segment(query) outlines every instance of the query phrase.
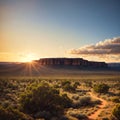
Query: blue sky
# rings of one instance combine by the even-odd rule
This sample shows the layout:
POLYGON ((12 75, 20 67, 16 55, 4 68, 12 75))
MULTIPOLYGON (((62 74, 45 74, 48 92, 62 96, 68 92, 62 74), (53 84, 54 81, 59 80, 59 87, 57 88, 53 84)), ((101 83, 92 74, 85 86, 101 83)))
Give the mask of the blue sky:
MULTIPOLYGON (((111 39, 115 37, 118 38, 120 35, 120 13, 119 15, 120 7, 120 0, 0 0, 0 11, 1 21, 2 27, 0 28, 1 34, 0 38, 1 36, 0 54, 2 54, 2 57, 0 57, 0 61, 12 61, 15 54, 18 59, 22 60, 21 56, 27 57, 29 53, 30 54, 34 54, 35 58, 48 57, 79 57, 82 55, 70 54, 66 53, 70 49, 77 49, 85 45, 94 44, 98 43, 99 41, 103 41, 106 39, 111 39)), ((91 60, 92 60, 92 56, 81 56, 91 60)), ((98 57, 97 60, 103 60, 98 57)), ((119 55, 116 56, 119 57, 119 55)))

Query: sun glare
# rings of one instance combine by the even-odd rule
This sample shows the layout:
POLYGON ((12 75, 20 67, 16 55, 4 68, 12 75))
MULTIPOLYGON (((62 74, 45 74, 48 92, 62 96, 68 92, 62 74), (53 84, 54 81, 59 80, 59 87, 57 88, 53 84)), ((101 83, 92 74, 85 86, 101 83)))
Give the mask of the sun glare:
POLYGON ((35 61, 35 55, 31 53, 30 53, 26 55, 25 56, 22 60, 24 62, 28 62, 31 63, 34 59, 35 61))

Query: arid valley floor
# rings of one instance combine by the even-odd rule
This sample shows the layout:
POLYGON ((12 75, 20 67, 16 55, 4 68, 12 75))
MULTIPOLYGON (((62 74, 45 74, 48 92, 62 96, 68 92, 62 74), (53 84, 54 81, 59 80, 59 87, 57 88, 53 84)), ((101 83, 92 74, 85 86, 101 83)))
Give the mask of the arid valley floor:
POLYGON ((6 67, 4 66, 0 71, 0 116, 0 120, 120 120, 115 116, 114 111, 116 105, 120 104, 120 71, 109 70, 103 69, 84 69, 69 67, 70 68, 47 67, 43 66, 33 65, 29 63, 20 65, 22 64, 10 64, 6 67))

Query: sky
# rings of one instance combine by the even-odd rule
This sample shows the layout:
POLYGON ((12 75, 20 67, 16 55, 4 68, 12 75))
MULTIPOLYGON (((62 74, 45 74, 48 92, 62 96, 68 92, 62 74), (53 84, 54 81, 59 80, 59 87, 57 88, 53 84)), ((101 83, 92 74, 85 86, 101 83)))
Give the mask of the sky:
POLYGON ((83 58, 88 60, 110 62, 120 62, 120 13, 119 15, 120 7, 120 0, 0 0, 0 61, 15 62, 20 62, 29 61, 33 59, 38 59, 48 57, 46 58, 53 57, 76 57, 83 58))

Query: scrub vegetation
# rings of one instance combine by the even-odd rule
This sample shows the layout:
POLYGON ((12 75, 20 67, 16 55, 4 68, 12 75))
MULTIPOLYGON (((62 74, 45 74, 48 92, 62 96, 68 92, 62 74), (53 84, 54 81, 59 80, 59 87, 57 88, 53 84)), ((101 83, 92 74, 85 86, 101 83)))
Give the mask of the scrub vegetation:
POLYGON ((120 79, 114 78, 116 79, 95 79, 91 80, 85 79, 49 79, 51 78, 44 79, 37 77, 8 77, 10 78, 1 77, 0 80, 0 120, 34 120, 88 120, 92 119, 99 120, 119 120, 120 116, 120 79))

